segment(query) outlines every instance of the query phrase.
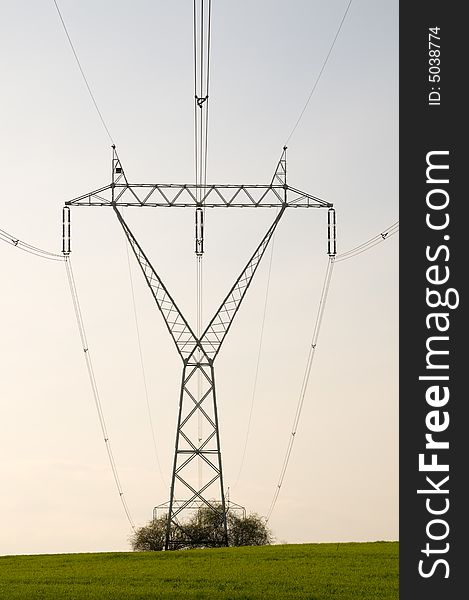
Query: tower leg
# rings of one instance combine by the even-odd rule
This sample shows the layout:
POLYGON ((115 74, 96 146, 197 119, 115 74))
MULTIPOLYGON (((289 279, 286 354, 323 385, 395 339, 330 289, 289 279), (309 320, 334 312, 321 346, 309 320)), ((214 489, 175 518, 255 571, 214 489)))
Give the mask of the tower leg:
POLYGON ((204 354, 201 363, 194 356, 184 362, 180 394, 180 399, 173 468, 170 492, 168 520, 166 533, 165 550, 171 550, 185 547, 204 546, 228 546, 227 524, 218 420, 213 362, 207 360, 204 354), (203 520, 195 533, 187 523, 187 518, 197 513, 203 520), (198 440, 197 432, 199 414, 204 423, 202 440, 198 440), (197 467, 198 459, 201 459, 204 466, 202 479, 197 467), (198 400, 198 374, 202 381, 200 400, 198 400))

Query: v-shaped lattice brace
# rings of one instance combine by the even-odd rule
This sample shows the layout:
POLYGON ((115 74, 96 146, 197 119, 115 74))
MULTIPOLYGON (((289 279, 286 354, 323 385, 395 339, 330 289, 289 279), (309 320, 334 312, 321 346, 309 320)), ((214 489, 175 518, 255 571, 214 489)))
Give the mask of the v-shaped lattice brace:
POLYGON ((270 227, 242 272, 225 298, 214 317, 212 319, 204 332, 200 340, 200 344, 207 356, 214 360, 219 351, 245 295, 264 253, 286 207, 284 203, 273 223, 270 227))
POLYGON ((199 361, 205 359, 213 361, 218 353, 249 286, 271 238, 286 207, 284 203, 277 216, 251 257, 245 268, 239 276, 199 340, 197 338, 165 286, 148 259, 116 206, 113 207, 126 236, 139 264, 149 287, 182 359, 186 361, 195 355, 196 350, 200 351, 199 361))
MULTIPOLYGON (((132 233, 130 229, 115 205, 114 209, 127 238, 139 264, 158 307, 163 317, 167 327, 176 345, 178 351, 183 360, 187 359, 199 345, 195 335, 162 281, 156 272, 132 233)), ((203 352, 201 356, 206 356, 203 352)))

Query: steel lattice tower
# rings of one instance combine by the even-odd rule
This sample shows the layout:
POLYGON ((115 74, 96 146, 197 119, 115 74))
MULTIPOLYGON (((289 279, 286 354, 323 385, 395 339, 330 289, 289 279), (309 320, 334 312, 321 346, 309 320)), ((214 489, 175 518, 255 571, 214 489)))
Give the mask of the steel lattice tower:
POLYGON ((214 365, 217 356, 280 220, 287 208, 328 208, 328 255, 335 255, 335 214, 332 204, 287 185, 286 146, 269 185, 130 184, 113 145, 112 174, 111 184, 66 202, 63 211, 63 253, 70 254, 70 207, 95 206, 112 208, 124 232, 182 361, 182 375, 179 396, 179 405, 174 457, 168 506, 168 519, 165 549, 175 549, 195 544, 190 532, 185 526, 183 516, 188 509, 207 507, 219 517, 222 535, 208 534, 205 540, 197 539, 197 545, 214 546, 227 545, 227 524, 214 365), (203 246, 203 207, 242 208, 276 208, 277 212, 274 220, 202 334, 197 337, 126 222, 120 209, 124 207, 189 207, 196 210, 196 248, 203 246), (206 466, 202 481, 197 481, 195 465, 201 459, 206 466), (196 422, 200 417, 204 424, 204 435, 200 441, 196 434, 196 422), (202 390, 196 390, 202 380, 202 390))

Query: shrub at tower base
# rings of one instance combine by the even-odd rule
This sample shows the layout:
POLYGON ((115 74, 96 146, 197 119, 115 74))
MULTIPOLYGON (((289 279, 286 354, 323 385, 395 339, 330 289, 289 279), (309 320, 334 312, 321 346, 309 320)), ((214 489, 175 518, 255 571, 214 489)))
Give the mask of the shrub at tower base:
MULTIPOLYGON (((227 511, 228 542, 229 546, 258 546, 270 544, 273 540, 271 532, 261 517, 254 513, 241 517, 233 512, 227 511)), ((211 540, 210 547, 224 545, 224 537, 223 522, 219 514, 207 507, 200 507, 184 525, 184 534, 191 539, 190 548, 202 548, 207 546, 206 540, 211 540)), ((137 529, 130 539, 133 551, 160 551, 164 549, 168 515, 164 515, 150 521, 147 525, 137 529)), ((172 539, 177 539, 178 530, 173 524, 172 539)))

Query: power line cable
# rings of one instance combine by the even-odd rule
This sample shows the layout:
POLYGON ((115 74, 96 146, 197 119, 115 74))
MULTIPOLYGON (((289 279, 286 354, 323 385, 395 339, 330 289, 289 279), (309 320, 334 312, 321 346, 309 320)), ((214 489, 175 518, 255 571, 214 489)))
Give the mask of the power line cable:
POLYGON ((114 141, 95 98, 78 56, 59 7, 57 1, 53 0, 54 4, 63 27, 65 33, 74 56, 78 67, 91 99, 94 106, 96 110, 100 120, 112 144, 114 144, 114 141))
POLYGON ((125 498, 117 467, 113 453, 108 433, 99 392, 96 380, 82 315, 75 280, 73 273, 70 257, 65 254, 65 266, 75 314, 84 355, 93 397, 110 464, 113 476, 125 514, 133 531, 137 531, 125 498))
POLYGON ((322 290, 311 342, 306 366, 294 417, 293 424, 278 481, 266 518, 266 522, 269 521, 276 504, 286 473, 290 459, 301 415, 307 389, 311 372, 312 365, 316 350, 320 330, 322 322, 334 265, 334 257, 331 256, 328 262, 322 290))
POLYGON ((257 388, 258 379, 259 375, 264 333, 269 294, 273 259, 275 238, 275 232, 272 237, 266 289, 265 294, 262 320, 256 364, 254 381, 247 427, 240 466, 238 472, 233 488, 237 487, 244 466, 251 427, 257 388))
POLYGON ((126 248, 128 269, 132 302, 135 327, 142 376, 147 412, 152 438, 155 457, 158 470, 162 481, 166 486, 166 482, 162 470, 157 445, 157 438, 152 416, 150 404, 146 373, 143 355, 141 340, 139 323, 136 302, 133 280, 130 257, 129 250, 129 244, 126 239, 126 248))
MULTIPOLYGON (((212 4, 210 0, 193 0, 193 43, 194 65, 194 149, 196 184, 206 184, 207 173, 208 133, 209 120, 208 116, 210 73, 212 4)), ((197 200, 201 201, 202 197, 200 188, 197 200)))
POLYGON ((210 62, 211 40, 211 0, 209 0, 208 16, 207 37, 207 58, 206 81, 206 95, 207 97, 205 121, 205 139, 204 162, 204 185, 206 185, 207 177, 208 142, 209 113, 209 105, 208 100, 210 77, 210 62))
POLYGON ((271 502, 265 522, 269 521, 276 504, 286 473, 290 459, 296 434, 300 419, 317 344, 320 329, 322 322, 334 264, 338 262, 352 258, 366 251, 383 242, 394 235, 399 232, 399 220, 391 225, 380 233, 361 244, 343 253, 339 254, 335 257, 330 257, 327 268, 317 315, 307 362, 304 374, 299 398, 296 409, 294 420, 276 489, 271 502))
POLYGON ((324 71, 332 52, 341 30, 350 8, 353 0, 349 0, 346 8, 332 42, 330 46, 327 54, 320 70, 314 82, 313 86, 307 99, 299 115, 295 124, 285 142, 283 146, 287 146, 298 126, 307 108, 316 89, 324 71))
POLYGON ((341 253, 337 256, 343 257, 360 249, 377 240, 381 240, 384 241, 390 232, 399 228, 399 221, 396 222, 389 226, 384 230, 361 244, 345 252, 341 253))
MULTIPOLYGON (((197 33, 196 0, 193 0, 193 48, 194 66, 193 64, 194 72, 194 148, 195 170, 195 179, 197 185, 198 175, 198 110, 197 99, 198 95, 197 76, 197 33)), ((196 193, 197 195, 197 188, 196 193)))
POLYGON ((0 230, 0 240, 4 242, 14 246, 19 249, 23 251, 48 260, 57 261, 62 261, 65 259, 62 255, 44 250, 23 241, 16 237, 1 229, 0 230))
POLYGON ((335 262, 340 262, 354 257, 365 252, 388 239, 399 232, 399 221, 397 221, 375 236, 351 249, 336 256, 335 262))
MULTIPOLYGON (((361 250, 349 255, 338 259, 337 262, 341 262, 355 257, 373 248, 381 243, 386 240, 380 239, 382 240, 376 240, 374 243, 367 246, 362 249, 361 250)), ((392 233, 390 233, 387 237, 389 238, 398 233, 398 229, 392 233)))
MULTIPOLYGON (((208 115, 208 106, 210 75, 211 21, 211 0, 193 0, 193 42, 194 64, 194 157, 195 163, 196 197, 199 204, 196 210, 196 224, 198 218, 201 219, 200 230, 196 228, 196 237, 202 234, 201 245, 196 248, 196 334, 199 339, 202 333, 203 309, 203 233, 205 214, 205 207, 203 201, 207 179, 208 133, 209 120, 208 115), (207 28, 207 34, 205 37, 205 28, 207 28), (208 10, 204 10, 208 3, 208 10)), ((202 412, 198 410, 197 419, 198 440, 201 444, 203 437, 203 425, 202 412)), ((197 398, 199 402, 202 395, 202 375, 199 369, 197 376, 197 398)), ((201 486, 202 476, 202 462, 199 457, 198 464, 198 471, 199 487, 201 486)), ((197 353, 200 360, 200 348, 197 353)))
MULTIPOLYGON (((203 303, 203 271, 202 254, 196 257, 197 296, 196 300, 197 308, 197 323, 196 334, 199 339, 202 333, 203 303)), ((203 422, 201 410, 197 410, 197 433, 198 443, 202 445, 203 435, 203 422)), ((202 373, 200 369, 198 369, 197 376, 197 399, 200 403, 202 396, 202 373)), ((202 459, 198 457, 197 465, 198 471, 198 478, 199 488, 202 486, 202 459)), ((201 356, 200 350, 198 350, 198 355, 199 361, 201 356)))

